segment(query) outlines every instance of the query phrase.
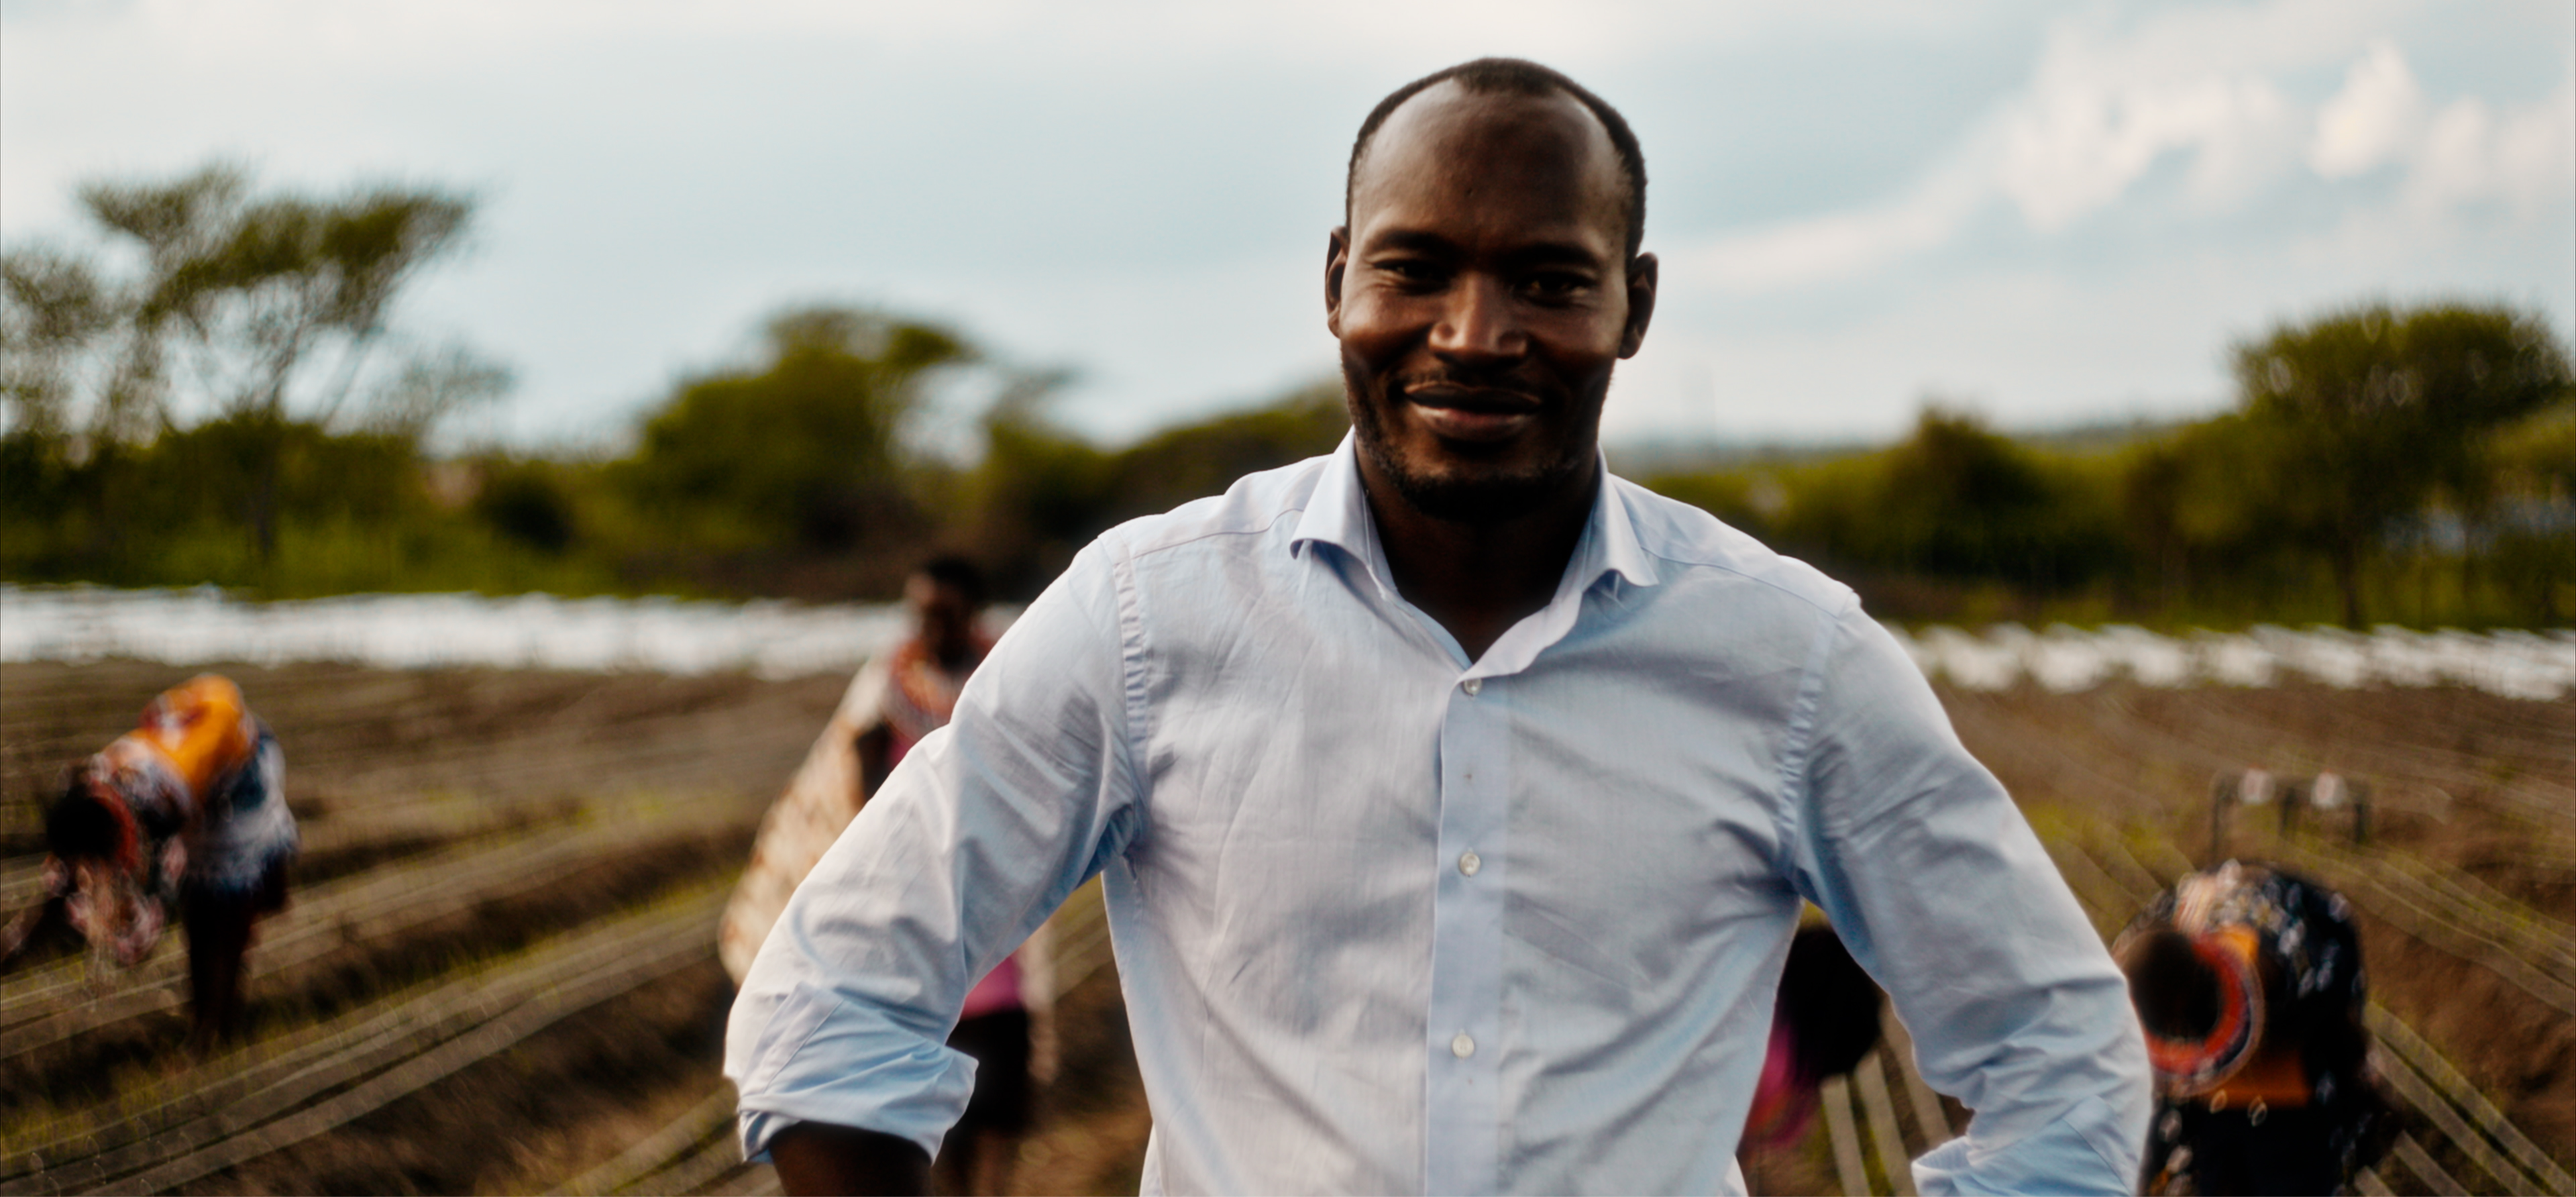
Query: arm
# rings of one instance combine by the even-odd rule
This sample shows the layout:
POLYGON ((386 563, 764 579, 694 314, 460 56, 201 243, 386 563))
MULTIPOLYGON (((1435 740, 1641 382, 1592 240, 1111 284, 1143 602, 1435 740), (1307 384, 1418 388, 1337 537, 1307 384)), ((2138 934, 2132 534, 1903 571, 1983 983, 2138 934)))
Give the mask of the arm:
POLYGON ((929 1193, 930 1157, 907 1139, 861 1129, 805 1121, 778 1132, 769 1146, 784 1192, 797 1195, 849 1194, 854 1195, 912 1195, 929 1193))
POLYGON ((38 900, 0 927, 0 976, 10 971, 26 948, 49 924, 63 918, 63 900, 69 886, 68 873, 60 861, 48 856, 43 865, 41 894, 38 900))
POLYGON ((858 777, 858 792, 862 803, 882 786, 890 770, 888 760, 891 754, 891 730, 880 720, 858 733, 854 739, 858 777))
POLYGON ((968 989, 1122 848, 1138 817, 1127 727, 1129 690, 1116 584, 1105 551, 1095 545, 1028 610, 969 682, 951 724, 915 745, 799 887, 745 975, 728 1030, 726 1073, 740 1093, 746 1157, 762 1156, 785 1127, 804 1124, 873 1132, 909 1142, 928 1159, 960 1112, 971 1088, 972 1062, 943 1044, 968 989))
POLYGON ((719 928, 719 955, 729 975, 739 983, 795 890, 861 807, 883 770, 863 787, 861 739, 882 724, 882 697, 888 675, 883 652, 858 669, 835 711, 782 792, 762 818, 750 861, 728 903, 719 928))
POLYGON ((1825 910, 1856 958, 1887 989, 1914 1041, 1921 1075, 1976 1112, 1966 1135, 1934 1149, 1914 1165, 1921 1192, 2131 1192, 2150 1109, 2149 1069, 2123 977, 2016 807, 1996 780, 1961 747, 1930 688, 1888 635, 1855 606, 1841 615, 1820 645, 1798 724, 1805 729, 1803 756, 1793 759, 1793 878, 1825 910))

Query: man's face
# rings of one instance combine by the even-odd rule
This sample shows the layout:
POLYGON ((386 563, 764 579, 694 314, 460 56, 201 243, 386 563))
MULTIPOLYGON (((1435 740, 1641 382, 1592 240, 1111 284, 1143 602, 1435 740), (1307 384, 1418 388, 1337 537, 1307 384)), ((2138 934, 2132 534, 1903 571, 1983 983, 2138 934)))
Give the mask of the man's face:
POLYGON ((919 636, 937 655, 948 657, 963 651, 972 643, 975 609, 957 588, 940 583, 928 575, 916 574, 906 581, 906 598, 915 615, 919 636))
POLYGON ((1482 95, 1445 81, 1409 99, 1380 126, 1353 179, 1350 225, 1332 236, 1327 273, 1328 325, 1340 342, 1342 366, 1365 479, 1432 517, 1476 522, 1511 518, 1584 483, 1593 463, 1599 419, 1614 365, 1640 344, 1654 300, 1655 265, 1651 255, 1627 262, 1625 195, 1617 154, 1598 121, 1572 96, 1482 95))

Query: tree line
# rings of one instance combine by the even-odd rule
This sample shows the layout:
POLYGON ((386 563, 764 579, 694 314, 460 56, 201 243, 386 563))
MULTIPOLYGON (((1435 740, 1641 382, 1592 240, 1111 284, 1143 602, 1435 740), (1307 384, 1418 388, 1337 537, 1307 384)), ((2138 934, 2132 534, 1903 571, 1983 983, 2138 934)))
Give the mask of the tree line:
MULTIPOLYGON (((987 564, 1005 595, 1029 596, 1106 526, 1219 490, 1239 475, 1329 450, 1348 428, 1336 382, 1111 449, 1048 421, 1052 374, 1007 369, 952 328, 833 304, 788 308, 765 322, 752 357, 684 377, 639 416, 627 448, 575 453, 434 449, 436 428, 508 391, 509 373, 464 345, 418 341, 394 318, 406 286, 469 243, 474 198, 435 187, 379 183, 328 196, 258 189, 247 172, 217 166, 174 179, 89 184, 78 194, 93 240, 0 250, 0 579, 130 585, 215 584, 276 597, 391 589, 888 599, 924 554, 959 551, 987 564), (967 368, 1006 380, 981 420, 981 457, 964 464, 921 450, 914 435, 941 375, 967 368)), ((2279 327, 2230 348, 2237 403, 2212 419, 2089 439, 2007 437, 1967 413, 1933 405, 1902 442, 1880 449, 1740 455, 1658 470, 1645 481, 1849 580, 1888 618, 2235 624, 2255 620, 2576 625, 2576 389, 2567 352, 2542 316, 2496 304, 2376 302, 2279 327)))
POLYGON ((1755 463, 1662 477, 1655 484, 1852 581, 1884 612, 1913 619, 2140 620, 2163 623, 2334 622, 2357 628, 2375 622, 2554 625, 2576 622, 2576 393, 2568 354, 2542 316, 2501 305, 2443 302, 2406 307, 2375 301, 2276 328, 2230 347, 2237 404, 2213 418, 2081 445, 2017 442, 1956 411, 1928 408, 1905 441, 1886 449, 1800 462, 1755 463))

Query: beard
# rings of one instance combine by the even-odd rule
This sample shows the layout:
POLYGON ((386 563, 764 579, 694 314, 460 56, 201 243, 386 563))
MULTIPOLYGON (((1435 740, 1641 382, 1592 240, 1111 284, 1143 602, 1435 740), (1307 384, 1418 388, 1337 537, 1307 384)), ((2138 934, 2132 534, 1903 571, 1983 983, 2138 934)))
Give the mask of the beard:
POLYGON ((1346 397, 1358 450, 1393 487, 1404 504, 1435 519, 1468 524, 1501 523, 1530 514, 1594 467, 1599 416, 1609 383, 1607 375, 1575 405, 1579 420, 1540 460, 1524 462, 1480 461, 1475 447, 1460 447, 1447 469, 1409 459, 1389 434, 1386 425, 1393 387, 1379 385, 1345 354, 1341 362, 1346 397))

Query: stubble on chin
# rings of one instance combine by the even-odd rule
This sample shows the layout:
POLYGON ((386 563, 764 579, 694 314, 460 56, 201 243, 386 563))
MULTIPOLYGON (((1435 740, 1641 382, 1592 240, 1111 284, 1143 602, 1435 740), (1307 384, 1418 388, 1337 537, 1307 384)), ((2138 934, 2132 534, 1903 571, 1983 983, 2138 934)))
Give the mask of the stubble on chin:
POLYGON ((1520 466, 1481 462, 1461 454, 1447 471, 1411 460, 1397 447, 1384 424, 1392 402, 1370 390, 1373 384, 1346 357, 1342 364, 1346 400, 1358 449, 1379 476, 1387 479, 1407 506, 1435 519, 1468 524, 1500 523, 1528 515, 1595 463, 1592 447, 1572 436, 1548 459, 1520 466))

